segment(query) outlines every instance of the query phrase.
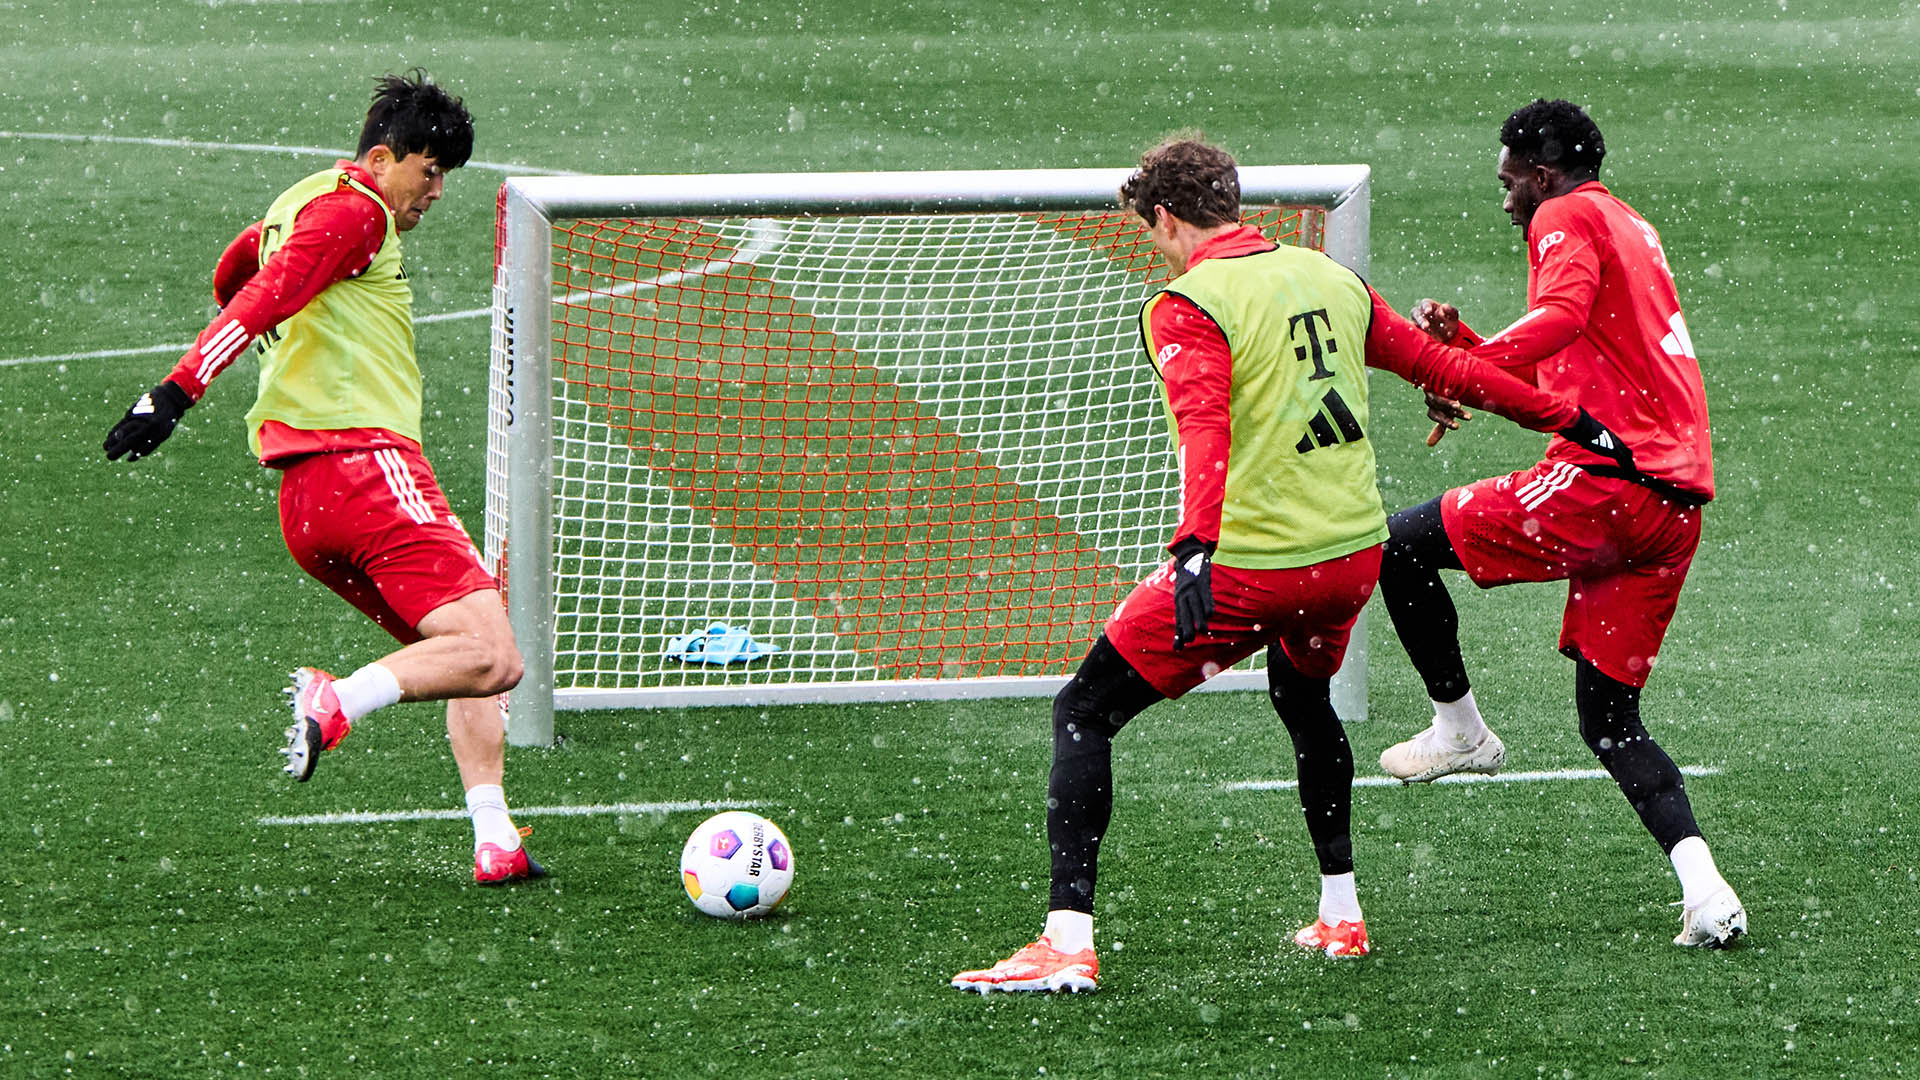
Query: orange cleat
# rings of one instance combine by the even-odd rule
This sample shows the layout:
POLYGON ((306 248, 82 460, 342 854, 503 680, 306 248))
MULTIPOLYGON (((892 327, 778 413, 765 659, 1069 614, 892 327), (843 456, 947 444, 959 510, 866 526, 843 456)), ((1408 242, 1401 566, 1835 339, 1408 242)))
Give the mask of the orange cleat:
POLYGON ((1368 955, 1370 950, 1364 921, 1338 921, 1331 925, 1319 920, 1298 931, 1293 938, 1294 943, 1306 949, 1323 952, 1329 957, 1356 957, 1368 955))
POLYGON ((1092 947, 1070 955, 1054 949, 1048 938, 1043 936, 989 969, 962 972, 953 977, 951 986, 984 994, 997 990, 1014 991, 1091 991, 1097 988, 1098 960, 1092 947))

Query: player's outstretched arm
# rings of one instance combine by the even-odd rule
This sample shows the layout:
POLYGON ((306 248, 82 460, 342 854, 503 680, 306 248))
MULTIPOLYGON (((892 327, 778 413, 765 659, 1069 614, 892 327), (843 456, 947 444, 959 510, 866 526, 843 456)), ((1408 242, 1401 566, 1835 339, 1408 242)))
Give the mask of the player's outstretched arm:
POLYGON ((1428 392, 1430 413, 1438 422, 1464 418, 1465 407, 1483 409, 1505 416, 1522 426, 1541 431, 1556 431, 1574 421, 1578 407, 1555 394, 1544 391, 1461 349, 1443 347, 1394 310, 1376 293, 1369 290, 1374 308, 1366 345, 1366 364, 1388 370, 1428 392), (1440 413, 1435 406, 1435 398, 1452 405, 1452 412, 1440 413))
POLYGON ((1368 332, 1366 360, 1370 366, 1385 368, 1427 391, 1430 415, 1444 423, 1446 414, 1435 414, 1435 397, 1464 414, 1464 404, 1495 412, 1531 429, 1556 433, 1631 470, 1632 452, 1620 438, 1576 404, 1526 382, 1468 352, 1439 345, 1408 320, 1400 317, 1374 292, 1374 318, 1368 332))
POLYGON ((225 249, 214 274, 214 294, 222 308, 161 384, 144 394, 110 432, 103 446, 109 459, 134 461, 150 453, 171 434, 185 410, 204 396, 209 383, 252 345, 258 336, 296 314, 329 286, 366 269, 384 237, 385 212, 363 195, 344 190, 316 199, 300 212, 290 237, 262 264, 258 258, 263 227, 257 222, 241 232, 225 249))

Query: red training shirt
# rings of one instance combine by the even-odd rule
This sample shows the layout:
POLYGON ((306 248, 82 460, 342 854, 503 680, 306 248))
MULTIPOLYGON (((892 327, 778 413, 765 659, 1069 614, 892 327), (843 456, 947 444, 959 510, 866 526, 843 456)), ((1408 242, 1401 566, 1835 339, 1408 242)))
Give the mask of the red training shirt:
MULTIPOLYGON (((1454 343, 1580 405, 1627 442, 1641 471, 1709 500, 1714 493, 1709 424, 1702 375, 1681 310, 1671 272, 1655 229, 1596 180, 1542 202, 1528 228, 1529 277, 1527 314, 1485 342, 1463 325, 1454 343)), ((1561 437, 1550 443, 1545 459, 1584 464, 1613 464, 1561 437)))

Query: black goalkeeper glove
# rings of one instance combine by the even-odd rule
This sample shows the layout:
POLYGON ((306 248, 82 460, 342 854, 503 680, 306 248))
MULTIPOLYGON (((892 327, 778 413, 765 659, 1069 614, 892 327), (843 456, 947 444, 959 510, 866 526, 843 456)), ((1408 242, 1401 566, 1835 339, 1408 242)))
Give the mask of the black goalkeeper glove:
POLYGON ((1620 437, 1588 413, 1584 408, 1580 408, 1577 419, 1571 424, 1557 433, 1591 452, 1610 458, 1629 474, 1637 473, 1632 451, 1620 437))
POLYGON ((110 432, 103 445, 109 460, 118 460, 123 454, 130 463, 150 453, 171 434, 183 414, 193 403, 185 391, 171 381, 164 381, 140 398, 110 432))
POLYGON ((1193 537, 1187 537, 1173 545, 1175 626, 1174 647, 1177 651, 1195 640, 1200 633, 1206 630, 1209 617, 1215 611, 1211 585, 1211 552, 1213 546, 1193 537))

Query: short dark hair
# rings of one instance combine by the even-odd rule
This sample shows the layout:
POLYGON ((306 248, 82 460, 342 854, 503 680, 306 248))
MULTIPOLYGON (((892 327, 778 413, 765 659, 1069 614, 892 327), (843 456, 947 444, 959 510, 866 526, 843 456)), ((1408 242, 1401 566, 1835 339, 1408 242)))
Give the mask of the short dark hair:
POLYGON ((1204 227, 1237 222, 1240 217, 1240 192, 1236 163, 1228 152, 1204 142, 1197 133, 1181 133, 1170 136, 1141 156, 1139 168, 1119 188, 1119 204, 1142 217, 1151 226, 1154 222, 1153 207, 1160 204, 1186 223, 1204 227))
POLYGON ((445 170, 463 166, 471 156, 474 136, 472 117, 461 100, 431 82, 424 70, 416 67, 407 75, 388 74, 376 79, 372 104, 366 116, 356 157, 363 157, 376 146, 385 145, 400 159, 414 153, 427 153, 445 170))
POLYGON ((1604 141, 1596 124, 1581 107, 1563 99, 1549 101, 1541 98, 1513 112, 1503 126, 1499 139, 1511 155, 1524 158, 1536 164, 1552 166, 1571 176, 1597 178, 1605 151, 1604 141))

